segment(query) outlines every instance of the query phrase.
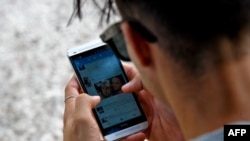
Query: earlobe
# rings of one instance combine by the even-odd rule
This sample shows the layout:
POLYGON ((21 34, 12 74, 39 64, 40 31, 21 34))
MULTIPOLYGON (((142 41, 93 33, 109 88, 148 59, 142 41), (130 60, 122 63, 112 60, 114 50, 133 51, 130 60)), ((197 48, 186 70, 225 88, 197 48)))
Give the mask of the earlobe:
POLYGON ((133 29, 129 24, 130 23, 125 22, 123 24, 122 22, 121 28, 123 32, 127 45, 128 50, 132 58, 135 58, 142 66, 146 66, 150 65, 151 61, 151 58, 150 47, 149 43, 145 40, 134 30, 133 29))

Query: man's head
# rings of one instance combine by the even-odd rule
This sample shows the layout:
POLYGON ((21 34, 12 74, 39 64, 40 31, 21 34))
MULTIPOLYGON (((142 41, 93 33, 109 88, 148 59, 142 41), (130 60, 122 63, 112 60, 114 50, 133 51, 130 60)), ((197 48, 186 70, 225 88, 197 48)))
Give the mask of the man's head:
POLYGON ((213 54, 218 51, 218 40, 223 37, 226 37, 233 40, 236 40, 240 31, 244 29, 249 24, 250 6, 250 2, 247 0, 202 0, 204 1, 194 0, 189 1, 183 0, 164 0, 166 1, 158 0, 116 0, 119 9, 123 18, 132 17, 139 21, 151 31, 158 39, 159 46, 165 50, 170 56, 187 69, 191 69, 193 71, 199 69, 203 66, 202 61, 205 53, 213 54))
MULTIPOLYGON (((250 0, 163 0, 115 0, 122 17, 125 21, 122 25, 122 30, 125 37, 128 51, 131 58, 139 70, 142 77, 143 81, 147 88, 152 89, 154 93, 162 93, 160 89, 156 90, 160 84, 164 84, 158 79, 162 76, 155 72, 161 69, 165 69, 164 73, 168 74, 169 83, 171 80, 171 74, 175 71, 168 71, 168 68, 180 67, 180 69, 193 75, 199 74, 207 71, 208 65, 217 65, 223 62, 223 58, 221 46, 221 40, 227 40, 233 43, 237 44, 241 32, 249 27, 250 13, 250 0), (137 27, 126 21, 127 19, 133 19, 137 21, 141 24, 158 39, 151 42, 145 38, 143 32, 138 31, 137 27)), ((240 48, 234 48, 236 57, 238 55, 240 48)), ((109 8, 114 0, 109 0, 109 8)), ((178 76, 179 72, 176 71, 174 75, 178 76)))
MULTIPOLYGON (((210 54, 214 54, 218 49, 218 40, 222 37, 226 37, 233 40, 237 39, 239 32, 248 26, 250 17, 250 2, 247 0, 202 0, 204 1, 194 0, 189 1, 183 0, 164 0, 166 1, 158 0, 107 0, 105 8, 101 9, 103 13, 109 15, 112 10, 114 3, 116 3, 123 19, 132 18, 137 20, 152 32, 157 38, 157 42, 163 50, 179 63, 183 65, 188 69, 196 70, 202 67, 203 54, 209 53, 210 54)), ((81 17, 80 7, 81 9, 81 0, 75 0, 76 6, 76 12, 81 17)), ((94 0, 97 4, 96 0, 94 0)))

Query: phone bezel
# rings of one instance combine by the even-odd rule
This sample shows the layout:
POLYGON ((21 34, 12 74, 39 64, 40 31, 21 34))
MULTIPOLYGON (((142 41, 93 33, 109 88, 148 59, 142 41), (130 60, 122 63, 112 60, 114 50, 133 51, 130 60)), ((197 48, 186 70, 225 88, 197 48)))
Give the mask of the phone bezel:
MULTIPOLYGON (((132 94, 137 105, 139 109, 142 114, 140 117, 134 118, 133 119, 122 122, 114 126, 109 127, 105 129, 102 126, 101 121, 100 121, 96 112, 95 109, 92 110, 98 124, 103 135, 106 140, 110 140, 111 139, 113 140, 121 138, 126 136, 130 134, 144 130, 148 127, 148 123, 144 112, 135 94, 133 92, 132 94), (129 127, 123 127, 125 128, 120 127, 118 131, 117 127, 125 123, 129 123, 129 127), (114 128, 117 131, 113 132, 114 128), (111 132, 112 130, 112 133, 108 133, 111 132)), ((78 81, 85 92, 87 92, 87 90, 84 84, 76 67, 72 61, 74 58, 80 55, 88 56, 98 52, 100 49, 111 48, 105 43, 104 43, 100 40, 96 40, 80 46, 79 46, 69 49, 67 55, 70 62, 77 77, 78 81)), ((116 57, 123 74, 125 77, 127 83, 128 79, 125 72, 123 68, 120 60, 116 57)), ((113 53, 115 56, 114 52, 113 53)))

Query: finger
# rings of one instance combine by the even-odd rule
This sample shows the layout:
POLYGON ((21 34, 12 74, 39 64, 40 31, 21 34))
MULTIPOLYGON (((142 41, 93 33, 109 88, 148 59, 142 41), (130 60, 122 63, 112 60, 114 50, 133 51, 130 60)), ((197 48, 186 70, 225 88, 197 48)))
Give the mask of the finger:
POLYGON ((133 79, 136 74, 138 74, 138 72, 134 65, 131 63, 127 63, 123 62, 122 65, 123 63, 123 67, 127 76, 128 76, 129 80, 133 79))
POLYGON ((65 97, 70 96, 70 94, 80 95, 79 94, 80 86, 77 79, 75 75, 73 75, 71 79, 69 81, 65 88, 65 97))
POLYGON ((82 94, 81 96, 80 94, 76 100, 76 104, 75 113, 74 115, 77 122, 79 122, 86 127, 89 131, 90 132, 99 134, 100 135, 95 137, 102 137, 100 130, 94 117, 93 116, 92 110, 100 101, 100 97, 98 96, 90 96, 86 94, 82 94))
POLYGON ((123 63, 123 66, 127 76, 128 76, 129 80, 131 80, 131 81, 124 85, 123 86, 122 88, 123 92, 127 93, 132 92, 138 92, 143 89, 143 85, 139 76, 139 74, 135 66, 131 63, 123 63))
MULTIPOLYGON (((73 76, 68 83, 65 88, 65 98, 69 96, 77 96, 79 95, 79 91, 78 90, 80 86, 78 84, 77 80, 75 76, 73 76)), ((70 98, 69 100, 68 98, 66 102, 65 100, 65 108, 64 115, 64 119, 65 121, 68 117, 69 116, 74 112, 75 108, 75 98, 70 98)))
POLYGON ((84 120, 89 120, 90 117, 92 117, 92 110, 100 101, 100 97, 98 96, 90 96, 86 94, 81 94, 83 95, 79 95, 76 100, 75 111, 76 114, 77 112, 77 116, 83 119, 84 120))

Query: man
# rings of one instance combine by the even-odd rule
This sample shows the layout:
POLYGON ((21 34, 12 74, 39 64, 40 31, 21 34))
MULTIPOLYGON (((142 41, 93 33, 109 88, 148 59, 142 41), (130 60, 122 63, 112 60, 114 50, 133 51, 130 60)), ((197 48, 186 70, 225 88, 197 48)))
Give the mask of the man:
MULTIPOLYGON (((249 28, 250 14, 250 2, 247 0, 205 0, 201 1, 195 0, 188 1, 184 0, 116 0, 115 2, 121 14, 123 21, 121 25, 121 29, 126 41, 127 48, 130 58, 136 67, 124 64, 124 67, 131 81, 121 89, 125 92, 136 91, 145 112, 149 120, 150 126, 145 132, 136 134, 125 139, 126 140, 142 140, 146 138, 153 141, 160 140, 166 141, 189 140, 194 140, 223 141, 223 125, 227 124, 238 123, 250 124, 250 53, 250 32, 249 28)), ((65 141, 82 139, 92 141, 100 140, 98 136, 99 130, 94 118, 89 118, 92 116, 91 111, 99 101, 99 97, 91 97, 84 94, 79 95, 79 86, 74 76, 68 84, 65 92, 66 96, 73 95, 77 95, 77 98, 71 98, 66 101, 64 120, 64 139, 65 141)))

